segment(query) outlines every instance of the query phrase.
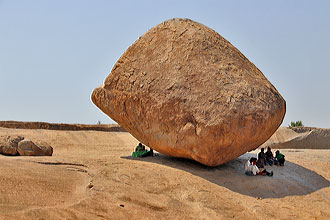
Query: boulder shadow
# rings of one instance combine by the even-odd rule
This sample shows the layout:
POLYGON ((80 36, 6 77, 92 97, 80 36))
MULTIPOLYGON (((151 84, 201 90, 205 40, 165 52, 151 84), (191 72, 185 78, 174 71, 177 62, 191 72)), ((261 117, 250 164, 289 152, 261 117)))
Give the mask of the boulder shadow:
MULTIPOLYGON (((330 182, 326 179, 317 173, 292 162, 286 161, 285 166, 266 166, 267 171, 273 171, 274 173, 273 177, 263 176, 247 176, 244 172, 244 164, 251 156, 256 157, 255 154, 247 153, 242 155, 234 160, 222 165, 215 167, 209 167, 192 160, 181 158, 176 158, 160 154, 154 157, 136 158, 129 156, 123 156, 122 159, 136 160, 151 163, 159 164, 188 172, 196 176, 198 176, 210 182, 226 188, 230 190, 247 196, 265 198, 282 198, 288 196, 297 196, 306 195, 319 190, 330 186, 330 182)), ((322 193, 321 194, 326 200, 330 201, 330 197, 322 193)))

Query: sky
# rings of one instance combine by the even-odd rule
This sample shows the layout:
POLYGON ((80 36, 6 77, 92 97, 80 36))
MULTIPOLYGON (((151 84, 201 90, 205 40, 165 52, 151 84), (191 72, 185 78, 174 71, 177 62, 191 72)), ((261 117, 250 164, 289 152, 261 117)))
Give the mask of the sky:
POLYGON ((39 121, 58 123, 78 123, 95 124, 98 120, 102 123, 115 123, 111 119, 99 110, 92 102, 90 97, 93 89, 102 84, 119 58, 131 44, 152 27, 171 18, 188 18, 203 24, 215 30, 235 46, 252 62, 258 67, 286 100, 287 110, 282 126, 286 126, 292 121, 301 120, 305 126, 330 128, 330 1, 290 0, 267 1, 261 0, 239 0, 231 1, 211 0, 151 1, 141 0, 137 1, 67 0, 0 0, 0 120, 39 121))

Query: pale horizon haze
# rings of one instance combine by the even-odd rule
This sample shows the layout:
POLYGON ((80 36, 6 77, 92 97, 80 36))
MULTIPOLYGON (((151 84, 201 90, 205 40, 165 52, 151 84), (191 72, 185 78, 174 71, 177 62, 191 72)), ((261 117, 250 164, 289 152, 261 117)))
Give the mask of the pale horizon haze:
POLYGON ((287 111, 282 126, 286 126, 292 121, 301 120, 305 126, 330 128, 330 98, 330 1, 322 0, 315 1, 295 0, 264 1, 260 0, 248 1, 241 0, 233 1, 186 1, 140 1, 72 0, 68 1, 62 0, 51 1, 47 0, 0 0, 0 120, 33 121, 40 121, 58 123, 71 123, 94 124, 99 121, 104 124, 114 122, 93 104, 90 97, 93 89, 102 84, 116 62, 129 46, 148 30, 161 22, 173 18, 188 18, 212 28, 239 49, 250 61, 256 65, 277 89, 286 101, 287 111))

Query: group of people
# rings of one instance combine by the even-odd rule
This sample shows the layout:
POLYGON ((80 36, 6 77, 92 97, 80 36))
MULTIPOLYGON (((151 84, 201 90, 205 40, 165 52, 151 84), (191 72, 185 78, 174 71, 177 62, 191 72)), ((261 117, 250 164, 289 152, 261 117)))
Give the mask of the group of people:
POLYGON ((268 146, 266 153, 264 152, 264 148, 261 148, 261 150, 258 154, 258 158, 253 157, 248 160, 245 164, 245 174, 248 175, 252 176, 259 175, 265 176, 265 175, 269 176, 273 176, 273 171, 269 172, 265 169, 266 164, 267 165, 272 166, 272 165, 283 166, 285 161, 285 157, 278 149, 275 153, 275 157, 274 157, 270 147, 268 146))
POLYGON ((149 152, 148 150, 146 150, 145 146, 141 143, 139 143, 135 149, 136 150, 132 153, 132 157, 141 157, 154 156, 153 149, 149 147, 150 148, 149 152))

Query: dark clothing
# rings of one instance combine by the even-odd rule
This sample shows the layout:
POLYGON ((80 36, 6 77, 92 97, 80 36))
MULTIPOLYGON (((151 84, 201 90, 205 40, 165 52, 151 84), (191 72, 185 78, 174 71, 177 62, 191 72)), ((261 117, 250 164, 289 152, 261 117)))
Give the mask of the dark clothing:
POLYGON ((251 171, 245 171, 245 174, 249 176, 254 176, 253 172, 251 171))
POLYGON ((151 147, 150 150, 146 152, 147 153, 141 156, 142 157, 152 156, 153 157, 154 156, 153 151, 153 150, 151 147))
POLYGON ((265 162, 266 166, 267 164, 271 166, 273 165, 273 152, 272 154, 271 150, 267 150, 267 152, 265 154, 265 162))
POLYGON ((262 160, 265 156, 264 152, 259 152, 258 157, 258 159, 262 158, 262 160))
POLYGON ((257 159, 256 166, 259 168, 264 168, 264 162, 265 164, 264 159, 263 157, 259 157, 258 155, 258 161, 257 159))
POLYGON ((144 158, 142 157, 152 156, 151 151, 145 151, 147 152, 139 157, 141 157, 144 158))
POLYGON ((261 175, 273 176, 273 171, 269 172, 265 170, 267 169, 265 169, 262 171, 258 173, 261 175))
POLYGON ((276 155, 276 157, 278 161, 280 166, 284 165, 285 160, 285 156, 282 154, 280 153, 276 155))
POLYGON ((273 160, 273 152, 272 154, 271 150, 268 150, 265 154, 266 158, 270 160, 273 160))
POLYGON ((265 165, 269 165, 272 166, 273 164, 273 160, 268 158, 265 158, 265 165))

